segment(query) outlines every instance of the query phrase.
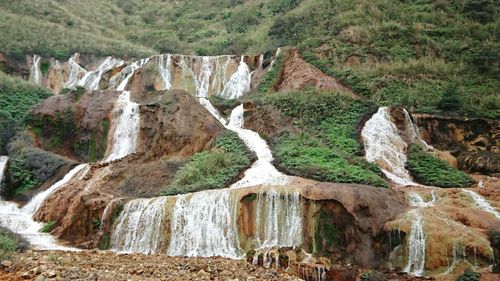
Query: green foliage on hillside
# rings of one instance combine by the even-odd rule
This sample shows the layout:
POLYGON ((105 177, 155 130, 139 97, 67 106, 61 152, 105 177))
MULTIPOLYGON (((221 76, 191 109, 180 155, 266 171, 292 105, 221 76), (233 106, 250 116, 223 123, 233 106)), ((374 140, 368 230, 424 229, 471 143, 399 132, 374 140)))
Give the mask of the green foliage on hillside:
POLYGON ((355 183, 386 187, 387 183, 383 180, 381 171, 374 165, 369 163, 362 157, 361 147, 357 140, 357 127, 364 113, 374 108, 372 103, 354 100, 346 94, 310 90, 301 92, 285 93, 275 93, 268 96, 264 102, 273 106, 285 116, 293 119, 293 125, 298 129, 291 133, 286 133, 281 135, 273 147, 276 158, 277 165, 288 173, 324 181, 347 183, 355 183))
POLYGON ((464 273, 457 277, 456 281, 476 281, 480 280, 481 274, 477 272, 466 270, 464 273))
POLYGON ((430 154, 422 150, 420 146, 413 144, 409 148, 406 166, 415 180, 420 183, 431 186, 446 187, 468 187, 472 185, 473 181, 469 175, 450 166, 445 162, 430 154))
POLYGON ((28 248, 29 244, 26 240, 19 235, 14 233, 8 229, 4 227, 0 226, 0 261, 7 259, 16 251, 23 251, 28 248))
POLYGON ((14 136, 16 131, 24 127, 27 116, 31 107, 52 94, 48 90, 18 78, 11 77, 0 71, 0 154, 6 154, 6 146, 10 139, 14 136))
MULTIPOLYGON (((479 117, 498 118, 500 114, 500 99, 498 92, 500 85, 500 42, 499 38, 500 18, 500 6, 491 0, 421 0, 415 1, 369 0, 277 0, 233 1, 211 0, 194 1, 134 0, 92 0, 86 1, 23 0, 0 2, 1 23, 0 52, 22 60, 26 54, 38 53, 44 56, 67 57, 76 51, 98 55, 141 56, 161 52, 207 55, 257 53, 264 53, 282 46, 299 46, 305 54, 306 59, 326 72, 339 78, 356 91, 381 105, 398 104, 408 101, 420 112, 440 112, 439 101, 451 86, 456 87, 460 108, 454 109, 457 113, 479 117)), ((271 82, 265 79, 263 89, 271 82)))
POLYGON ((249 152, 242 140, 233 131, 224 131, 217 139, 213 148, 209 151, 205 151, 194 154, 185 165, 177 173, 172 183, 168 185, 162 195, 173 195, 194 192, 202 190, 223 188, 236 181, 239 175, 250 166, 253 161, 255 156, 249 152))

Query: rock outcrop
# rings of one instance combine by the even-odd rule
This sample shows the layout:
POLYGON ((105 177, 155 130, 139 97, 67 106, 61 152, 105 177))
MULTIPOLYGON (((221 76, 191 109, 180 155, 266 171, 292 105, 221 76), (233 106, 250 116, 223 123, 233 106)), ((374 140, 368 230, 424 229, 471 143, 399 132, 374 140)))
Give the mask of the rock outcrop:
POLYGON ((484 174, 499 175, 500 157, 500 121, 488 119, 469 118, 454 116, 448 116, 425 114, 412 114, 415 120, 423 139, 438 149, 446 151, 450 151, 453 156, 457 158, 458 167, 469 172, 479 172, 484 174))

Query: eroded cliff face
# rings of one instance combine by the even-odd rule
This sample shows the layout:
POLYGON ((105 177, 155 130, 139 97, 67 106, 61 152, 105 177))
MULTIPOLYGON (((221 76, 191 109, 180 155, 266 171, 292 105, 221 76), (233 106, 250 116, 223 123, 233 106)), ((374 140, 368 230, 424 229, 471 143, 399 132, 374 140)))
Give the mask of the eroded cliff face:
MULTIPOLYGON (((130 98, 139 104, 140 120, 135 154, 110 162, 99 162, 90 164, 86 171, 74 178, 65 186, 50 195, 35 215, 35 219, 47 222, 56 221, 57 228, 52 232, 58 237, 82 247, 96 247, 102 236, 101 228, 103 216, 109 225, 110 218, 104 216, 105 208, 121 200, 128 200, 132 198, 157 196, 172 179, 175 174, 189 156, 208 148, 223 130, 223 126, 199 104, 193 96, 183 91, 139 92, 130 98)), ((42 129, 37 135, 39 144, 46 147, 51 144, 51 140, 61 131, 71 136, 58 146, 54 148, 56 152, 84 160, 75 152, 74 145, 80 139, 85 139, 87 131, 98 132, 110 139, 107 144, 112 142, 116 119, 113 115, 113 106, 118 94, 113 91, 94 91, 85 93, 76 101, 74 94, 54 96, 35 108, 33 113, 40 126, 33 126, 33 130, 42 129), (52 121, 68 110, 72 110, 71 121, 74 126, 70 128, 56 126, 61 123, 52 121), (103 119, 110 121, 109 130, 100 131, 103 119)), ((104 147, 102 152, 111 151, 104 147)))
POLYGON ((457 159, 458 167, 470 172, 478 172, 497 176, 500 175, 500 123, 498 120, 484 119, 472 119, 461 117, 444 116, 427 114, 412 114, 420 131, 423 139, 438 149, 451 152, 457 159))

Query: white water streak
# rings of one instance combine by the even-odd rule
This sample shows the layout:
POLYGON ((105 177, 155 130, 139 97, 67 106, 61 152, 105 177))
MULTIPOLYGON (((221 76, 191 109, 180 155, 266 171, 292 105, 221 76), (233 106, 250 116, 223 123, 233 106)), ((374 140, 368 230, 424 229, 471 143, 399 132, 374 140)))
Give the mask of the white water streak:
POLYGON ((476 207, 495 216, 498 219, 500 219, 500 213, 482 196, 475 192, 471 190, 465 189, 463 189, 463 192, 467 194, 470 198, 472 198, 476 207))
POLYGON ((36 84, 42 84, 42 76, 40 67, 41 57, 37 55, 33 55, 32 63, 31 76, 31 82, 35 83, 36 84))
POLYGON ((243 254, 240 248, 238 235, 236 227, 236 202, 232 198, 229 190, 213 190, 184 195, 179 195, 175 204, 172 215, 171 226, 172 234, 169 247, 168 254, 172 256, 199 256, 203 257, 220 256, 231 258, 240 258, 243 254))
POLYGON ((170 54, 168 54, 167 57, 166 62, 163 54, 159 56, 159 62, 158 60, 160 74, 162 78, 163 84, 162 90, 170 90, 172 87, 171 81, 172 77, 171 73, 172 65, 172 59, 170 54))
POLYGON ((78 64, 77 60, 80 54, 76 53, 71 57, 70 57, 67 64, 69 69, 69 73, 67 81, 64 83, 63 87, 66 88, 73 88, 77 86, 80 79, 80 78, 84 77, 87 73, 87 71, 78 64))
MULTIPOLYGON (((407 159, 406 155, 407 145, 401 137, 396 126, 391 120, 388 107, 380 107, 377 112, 371 119, 367 121, 361 133, 365 146, 366 158, 368 162, 376 163, 381 169, 387 177, 396 183, 403 186, 414 185, 418 185, 412 179, 409 173, 405 168, 405 164, 407 159)), ((412 127, 413 125, 408 125, 412 127)))
POLYGON ((424 227, 423 218, 420 212, 420 209, 412 209, 408 214, 411 218, 413 220, 407 242, 408 244, 408 260, 407 264, 403 270, 404 271, 416 276, 423 276, 424 274, 426 242, 424 231, 424 227))
POLYGON ((139 104, 135 103, 130 100, 130 91, 123 91, 118 98, 117 102, 114 109, 114 113, 116 122, 114 132, 111 152, 105 161, 107 162, 119 159, 135 152, 140 120, 139 109, 139 104))
POLYGON ((52 193, 56 191, 62 187, 67 183, 77 174, 88 166, 88 164, 81 164, 76 166, 66 174, 63 178, 52 185, 51 187, 44 191, 39 193, 32 198, 22 209, 24 213, 31 215, 35 214, 37 210, 41 207, 46 198, 52 193))
POLYGON ((224 89, 219 95, 224 98, 229 99, 238 99, 250 90, 251 76, 250 70, 248 66, 245 62, 242 55, 237 71, 232 75, 230 79, 225 85, 224 89))
POLYGON ((164 225, 167 197, 161 197, 149 199, 139 199, 133 200, 125 204, 124 209, 121 213, 116 227, 112 237, 112 249, 125 252, 138 252, 146 254, 151 254, 158 253, 164 240, 164 233, 163 229, 164 225))

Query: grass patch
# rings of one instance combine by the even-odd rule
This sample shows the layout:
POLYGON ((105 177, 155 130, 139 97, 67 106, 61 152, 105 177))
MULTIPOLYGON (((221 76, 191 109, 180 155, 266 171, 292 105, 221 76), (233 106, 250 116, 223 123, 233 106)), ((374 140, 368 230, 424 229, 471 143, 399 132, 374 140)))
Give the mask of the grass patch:
POLYGON ((258 95, 259 94, 264 94, 269 92, 273 92, 278 79, 279 79, 282 68, 284 61, 284 56, 282 51, 275 59, 272 68, 267 71, 265 75, 262 79, 257 90, 258 95))
POLYGON ((50 221, 46 223, 45 223, 41 229, 38 231, 45 233, 49 233, 57 226, 56 223, 58 222, 54 221, 50 221))
POLYGON ((367 162, 362 156, 361 146, 357 140, 357 127, 363 115, 375 107, 372 103, 354 100, 348 95, 338 93, 310 90, 301 92, 285 93, 275 93, 265 97, 264 102, 272 106, 286 117, 290 117, 293 121, 293 126, 297 129, 292 133, 285 133, 278 138, 273 147, 276 158, 277 165, 288 173, 321 181, 365 184, 383 187, 387 186, 378 167, 367 162))
POLYGON ((480 273, 468 270, 467 269, 464 273, 457 277, 456 281, 476 281, 480 280, 481 275, 480 273))
POLYGON ((442 187, 468 187, 472 185, 473 181, 469 175, 450 166, 444 161, 439 159, 431 154, 424 151, 417 145, 413 144, 409 146, 408 155, 408 159, 406 165, 406 167, 410 172, 413 178, 418 182, 426 185, 442 187))
POLYGON ((10 258, 13 253, 17 251, 23 251, 28 248, 29 244, 26 240, 19 235, 14 233, 8 229, 4 227, 0 226, 0 261, 10 258))
POLYGON ((172 183, 166 187, 162 194, 165 195, 173 195, 194 192, 209 189, 217 189, 226 187, 237 179, 239 174, 250 166, 253 161, 255 156, 249 152, 245 145, 234 132, 226 131, 217 138, 214 146, 210 151, 206 151, 194 154, 188 162, 177 173, 172 183))
POLYGON ((6 154, 7 144, 19 129, 23 128, 30 108, 42 100, 50 96, 51 94, 48 90, 18 78, 11 77, 0 71, 0 154, 6 154))

